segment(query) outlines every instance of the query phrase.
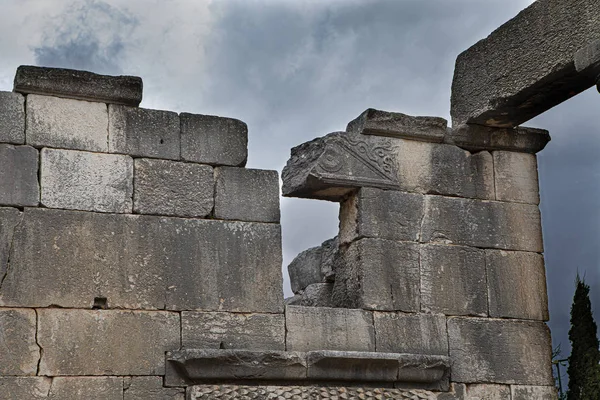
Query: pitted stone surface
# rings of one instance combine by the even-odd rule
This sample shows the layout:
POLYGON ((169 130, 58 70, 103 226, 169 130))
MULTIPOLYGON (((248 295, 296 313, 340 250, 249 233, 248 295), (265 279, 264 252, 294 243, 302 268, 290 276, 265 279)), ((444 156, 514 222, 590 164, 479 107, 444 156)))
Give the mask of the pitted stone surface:
POLYGON ((215 205, 214 216, 218 219, 263 222, 279 222, 280 218, 279 197, 279 177, 277 171, 226 167, 215 168, 216 185, 215 194, 215 205))
POLYGON ((52 382, 52 378, 42 377, 22 377, 8 376, 4 377, 0 376, 0 399, 4 400, 25 399, 29 400, 48 399, 48 395, 52 382))
POLYGON ((40 356, 40 349, 36 343, 36 316, 35 311, 30 309, 4 308, 0 308, 0 352, 1 356, 0 369, 0 375, 36 375, 38 361, 40 356))
POLYGON ((398 354, 359 352, 349 352, 327 351, 320 350, 307 352, 308 378, 319 380, 364 382, 372 381, 379 382, 394 382, 397 380, 399 367, 399 358, 398 354))
POLYGON ((421 311, 439 313, 449 315, 473 315, 488 316, 485 251, 473 248, 461 246, 431 245, 423 245, 420 250, 421 282, 420 292, 421 296, 421 311))
POLYGON ((26 144, 38 147, 50 147, 101 152, 108 152, 108 114, 106 104, 46 96, 28 95, 26 105, 26 144))
POLYGON ((134 159, 134 189, 133 198, 134 212, 142 214, 165 215, 187 217, 205 217, 211 213, 214 203, 214 177, 213 168, 209 166, 163 160, 147 159, 134 159))
POLYGON ((425 214, 422 226, 421 237, 421 242, 429 242, 464 245, 485 248, 493 248, 511 250, 521 250, 541 253, 543 249, 540 212, 537 205, 452 198, 439 196, 427 196, 425 202, 425 214))
POLYGON ((21 94, 17 93, 0 91, 0 142, 18 144, 23 144, 25 141, 25 119, 24 98, 21 94))
POLYGON ((10 250, 13 244, 14 232, 22 220, 23 215, 17 208, 4 208, 0 207, 0 295, 1 293, 2 285, 7 271, 8 261, 10 257, 10 250))
POLYGON ((169 159, 176 160, 180 159, 180 124, 178 114, 174 112, 116 105, 109 105, 109 131, 108 150, 112 153, 122 153, 134 156, 169 159))
POLYGON ((556 386, 533 386, 515 385, 511 385, 512 400, 557 400, 558 396, 556 386))
POLYGON ((444 143, 452 144, 470 151, 479 151, 484 150, 488 151, 499 150, 529 153, 534 154, 544 149, 547 144, 551 139, 548 130, 524 127, 506 128, 489 127, 478 125, 462 125, 453 129, 445 136, 444 143))
POLYGON ((161 375, 165 374, 164 355, 166 351, 180 347, 180 321, 178 313, 161 311, 80 310, 65 309, 38 309, 38 343, 44 349, 39 367, 39 374, 51 376, 70 375, 161 375))
POLYGON ((381 352, 432 355, 448 355, 448 345, 446 325, 446 316, 437 314, 410 314, 385 312, 375 312, 374 317, 375 329, 376 333, 377 351, 381 352))
POLYGON ((73 399, 98 400, 123 400, 123 378, 112 376, 110 377, 53 377, 52 383, 48 399, 62 400, 73 399))
POLYGON ((290 278, 291 287, 293 292, 297 294, 306 289, 309 285, 326 282, 334 282, 336 266, 339 261, 339 244, 337 236, 333 238, 325 241, 319 246, 308 249, 298 254, 291 263, 287 267, 290 278))
POLYGON ((494 250, 486 250, 487 279, 489 290, 489 309, 491 317, 529 319, 547 321, 549 317, 547 298, 546 278, 543 255, 535 253, 494 250))
POLYGON ((487 384, 473 384, 467 386, 467 394, 466 399, 497 400, 511 400, 511 387, 507 385, 500 385, 485 383, 487 384))
POLYGON ((142 79, 134 76, 117 76, 99 75, 91 72, 68 69, 31 66, 19 66, 14 81, 14 92, 54 95, 62 97, 109 103, 124 104, 138 106, 142 99, 142 79))
POLYGON ((182 346, 186 348, 209 349, 240 349, 263 350, 285 350, 285 318, 283 314, 237 314, 221 312, 189 312, 185 311, 181 313, 182 325, 182 346))
POLYGON ((132 211, 133 177, 133 158, 123 155, 103 154, 69 150, 48 149, 44 148, 41 153, 41 202, 45 207, 90 211, 120 213, 127 213, 132 211))
POLYGON ((375 351, 375 334, 372 314, 366 311, 353 309, 314 307, 286 306, 286 327, 287 331, 286 344, 286 350, 293 351, 328 350, 359 351, 375 351))
POLYGON ((301 296, 301 299, 295 304, 290 305, 298 305, 310 307, 334 307, 333 298, 332 300, 333 290, 333 283, 315 283, 307 286, 301 296))
POLYGON ((236 119, 186 113, 180 113, 181 125, 181 156, 184 160, 214 165, 222 165, 240 167, 245 166, 247 158, 248 129, 245 123, 236 119))
POLYGON ((15 146, 7 144, 0 144, 0 205, 27 206, 38 206, 40 199, 40 193, 38 179, 38 166, 39 154, 37 150, 29 146, 15 146))
POLYGON ((145 377, 124 377, 124 392, 121 400, 184 400, 185 394, 184 389, 174 388, 167 388, 163 387, 163 378, 160 376, 149 376, 145 377))
POLYGON ((535 155, 522 153, 499 151, 493 152, 494 162, 494 170, 496 194, 496 199, 501 201, 518 202, 538 205, 540 200, 539 194, 537 161, 535 155))

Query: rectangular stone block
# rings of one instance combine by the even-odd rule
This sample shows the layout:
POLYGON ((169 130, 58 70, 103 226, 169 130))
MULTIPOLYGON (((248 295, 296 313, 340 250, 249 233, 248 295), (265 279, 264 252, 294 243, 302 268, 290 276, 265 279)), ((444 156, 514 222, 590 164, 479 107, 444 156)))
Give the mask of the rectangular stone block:
POLYGON ((351 244, 343 256, 343 260, 337 267, 333 295, 333 302, 339 307, 394 311, 419 312, 419 284, 420 280, 419 265, 419 248, 417 243, 399 242, 380 239, 365 238, 351 244))
POLYGON ((121 400, 184 400, 185 394, 185 389, 169 388, 163 387, 163 377, 159 376, 147 376, 145 377, 124 377, 124 392, 121 400))
POLYGON ((547 321, 549 318, 544 260, 541 254, 525 252, 517 252, 497 250, 486 250, 487 277, 489 296, 489 312, 491 317, 529 319, 547 321))
POLYGON ((108 114, 106 104, 46 96, 32 95, 27 95, 26 108, 26 144, 38 147, 50 147, 91 151, 104 152, 108 151, 108 114))
POLYGON ((460 246, 432 245, 423 245, 420 253, 421 273, 421 311, 437 313, 448 315, 471 315, 488 316, 485 251, 473 248, 460 246))
POLYGON ((214 205, 214 177, 213 168, 209 166, 163 160, 143 159, 134 159, 134 181, 133 202, 134 212, 144 214, 165 215, 187 217, 205 217, 211 213, 214 205))
POLYGON ((22 93, 46 94, 55 96, 107 103, 124 104, 138 106, 142 99, 142 79, 134 76, 115 76, 101 75, 90 72, 69 69, 28 66, 18 66, 14 82, 14 91, 22 93))
POLYGON ((340 239, 342 244, 348 244, 354 240, 366 237, 403 241, 418 241, 423 213, 424 196, 420 195, 388 190, 383 190, 372 188, 362 188, 343 201, 340 207, 340 239))
POLYGON ((236 119, 186 113, 180 113, 181 127, 181 156, 183 160, 213 165, 222 165, 238 167, 245 166, 247 158, 248 129, 245 123, 236 119))
POLYGON ((29 309, 7 308, 0 308, 0 348, 1 352, 0 363, 0 375, 36 375, 38 362, 40 355, 40 349, 36 342, 36 314, 34 310, 29 309))
POLYGON ((308 378, 318 380, 341 381, 368 382, 368 381, 381 382, 393 382, 397 380, 399 367, 399 359, 398 354, 355 352, 325 351, 312 351, 307 353, 308 378))
POLYGON ((453 362, 452 373, 452 380, 456 382, 475 383, 495 383, 533 385, 552 385, 551 356, 552 351, 550 333, 546 325, 542 322, 518 321, 454 317, 448 319, 448 329, 450 352, 450 356, 453 362))
POLYGON ((557 388, 554 386, 537 386, 515 385, 511 385, 512 400, 557 400, 558 398, 557 388))
POLYGON ((360 351, 375 351, 375 332, 373 324, 373 317, 370 312, 356 309, 286 306, 286 327, 287 331, 286 344, 286 350, 292 351, 329 350, 360 351))
POLYGON ((218 219, 265 222, 279 222, 280 218, 279 197, 279 177, 277 171, 224 167, 215 168, 216 183, 214 216, 218 219))
POLYGON ((182 346, 186 348, 199 349, 240 349, 263 350, 285 350, 285 318, 283 314, 237 314, 221 312, 189 312, 183 311, 181 315, 182 323, 182 346))
POLYGON ((0 142, 18 144, 23 144, 25 141, 25 119, 24 98, 21 94, 9 92, 0 91, 0 142))
POLYGON ((29 146, 15 146, 8 144, 0 144, 0 204, 5 205, 22 206, 38 206, 40 197, 38 178, 38 164, 39 154, 37 150, 29 146))
POLYGON ((0 289, 0 305, 21 305, 31 307, 47 307, 51 305, 78 308, 90 308, 98 297, 105 298, 108 308, 192 310, 277 313, 283 310, 280 226, 275 224, 228 222, 135 215, 107 214, 41 209, 25 209, 22 223, 14 237, 11 256, 11 267, 0 289))
POLYGON ((180 319, 178 313, 161 311, 82 310, 38 309, 38 344, 44 349, 39 366, 39 374, 51 376, 74 375, 165 375, 164 357, 165 352, 180 347, 180 319))
POLYGON ((504 128, 491 127, 479 125, 461 125, 453 128, 444 138, 444 143, 453 144, 469 151, 475 152, 483 150, 488 151, 498 150, 520 152, 534 154, 544 149, 547 144, 551 139, 548 131, 543 129, 531 128, 526 127, 504 128))
POLYGON ((108 151, 112 153, 121 153, 133 156, 169 159, 176 160, 180 159, 180 124, 178 114, 174 112, 116 105, 109 105, 108 151))
POLYGON ((501 151, 493 151, 496 195, 496 200, 534 204, 539 204, 540 199, 539 195, 538 172, 536 156, 531 154, 501 151))
POLYGON ((511 387, 507 385, 487 384, 473 384, 467 386, 467 392, 466 399, 473 399, 496 400, 511 400, 511 387))
POLYGON ((52 383, 48 399, 62 400, 73 399, 100 400, 123 400, 123 378, 114 376, 106 377, 53 377, 52 383))
POLYGON ((464 199, 453 198, 438 196, 426 196, 425 205, 425 214, 421 231, 421 241, 472 246, 483 248, 493 248, 511 250, 519 250, 542 253, 543 249, 540 212, 536 205, 464 199))
POLYGON ((390 313, 374 312, 374 319, 376 335, 377 350, 378 352, 432 355, 448 355, 448 341, 446 325, 446 316, 438 314, 416 314, 390 313))
POLYGON ((2 286, 7 270, 9 255, 13 240, 15 229, 20 222, 23 214, 17 208, 4 208, 0 207, 0 291, 1 293, 2 286))
POLYGON ((48 399, 48 396, 52 382, 52 378, 44 377, 28 377, 0 376, 0 400, 16 400, 25 399, 29 400, 48 399))
POLYGON ((130 156, 92 153, 79 151, 50 149, 44 148, 41 153, 41 172, 40 176, 41 194, 41 203, 48 208, 56 208, 114 213, 128 213, 132 210, 133 178, 133 160, 130 156))

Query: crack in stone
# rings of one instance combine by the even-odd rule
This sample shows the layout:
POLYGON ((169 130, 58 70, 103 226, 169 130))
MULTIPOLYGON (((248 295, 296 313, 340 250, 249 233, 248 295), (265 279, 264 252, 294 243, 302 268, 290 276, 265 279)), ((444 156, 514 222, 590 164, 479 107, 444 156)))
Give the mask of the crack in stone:
MULTIPOLYGON (((43 355, 44 351, 43 347, 40 344, 38 339, 39 329, 39 317, 37 309, 33 309, 35 313, 36 319, 35 341, 39 349, 39 356, 37 364, 36 372, 36 376, 40 376, 40 368, 43 355)), ((52 384, 53 383, 51 383, 50 388, 52 384)))
POLYGON ((11 265, 11 259, 13 254, 15 237, 18 229, 23 222, 25 215, 22 211, 19 220, 15 226, 13 227, 13 231, 11 236, 10 243, 8 251, 8 255, 6 263, 6 268, 4 273, 0 281, 0 296, 2 293, 2 289, 4 282, 8 275, 10 271, 11 265))

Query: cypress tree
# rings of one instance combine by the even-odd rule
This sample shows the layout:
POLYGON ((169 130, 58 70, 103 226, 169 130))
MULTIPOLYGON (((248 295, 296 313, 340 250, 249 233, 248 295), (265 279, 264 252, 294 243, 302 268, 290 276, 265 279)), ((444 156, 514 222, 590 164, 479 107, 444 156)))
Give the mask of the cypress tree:
POLYGON ((593 318, 589 296, 589 287, 577 274, 576 289, 571 310, 571 327, 569 331, 569 339, 572 345, 572 350, 569 359, 568 373, 569 377, 569 388, 567 400, 600 400, 600 358, 599 341, 597 337, 597 326, 593 318))

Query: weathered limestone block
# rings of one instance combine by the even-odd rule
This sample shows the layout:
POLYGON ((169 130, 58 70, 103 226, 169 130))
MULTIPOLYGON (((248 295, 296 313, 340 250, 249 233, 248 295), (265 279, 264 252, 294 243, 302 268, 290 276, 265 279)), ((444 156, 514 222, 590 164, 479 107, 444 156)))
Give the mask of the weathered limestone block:
POLYGON ((575 52, 600 37, 600 17, 597 11, 600 7, 599 0, 541 0, 534 3, 514 18, 499 28, 489 36, 458 56, 452 86, 452 103, 451 112, 454 127, 466 123, 503 127, 517 126, 594 85, 600 71, 599 64, 575 63, 575 52))
POLYGON ((40 356, 40 349, 36 343, 36 315, 35 311, 30 309, 2 308, 0 312, 0 375, 36 375, 38 361, 40 356))
POLYGON ((264 350, 285 350, 285 318, 283 314, 238 314, 219 312, 189 312, 183 311, 181 315, 182 331, 182 346, 186 348, 199 349, 241 349, 264 350))
POLYGON ((339 264, 337 268, 333 294, 334 304, 339 307, 394 311, 419 312, 419 284, 420 280, 419 265, 419 248, 416 243, 398 242, 380 239, 365 238, 352 243, 344 253, 344 261, 339 264))
POLYGON ((472 246, 477 247, 529 251, 542 253, 543 249, 540 212, 537 205, 452 198, 439 196, 426 196, 425 203, 425 214, 421 234, 421 241, 472 246))
POLYGON ((4 208, 0 207, 0 293, 1 295, 2 284, 4 280, 7 270, 10 250, 12 246, 15 229, 20 222, 23 215, 17 208, 4 208))
POLYGON ((486 250, 487 277, 489 296, 489 312, 491 317, 529 319, 547 321, 549 318, 544 260, 541 254, 525 252, 517 252, 498 250, 486 250))
POLYGON ((286 327, 287 331, 286 344, 286 350, 293 351, 328 350, 359 351, 375 351, 375 334, 372 314, 367 311, 352 309, 290 306, 286 306, 286 327))
POLYGON ((473 384, 467 386, 467 394, 464 400, 469 400, 473 399, 480 400, 511 400, 511 387, 507 385, 487 384, 473 384))
POLYGON ((134 76, 115 76, 99 75, 91 72, 68 69, 28 66, 19 66, 16 73, 14 84, 14 91, 22 93, 44 94, 104 103, 124 104, 138 106, 142 99, 142 79, 134 76))
POLYGON ((483 150, 491 151, 498 150, 521 152, 534 154, 544 149, 547 144, 551 139, 548 131, 542 129, 522 127, 508 128, 504 128, 490 127, 478 125, 461 125, 452 129, 445 137, 444 142, 449 144, 453 144, 464 149, 475 152, 483 150))
POLYGON ((123 377, 108 376, 106 377, 56 377, 52 379, 52 383, 49 394, 48 399, 57 400, 77 399, 96 400, 123 400, 123 377))
POLYGON ((513 202, 519 202, 538 205, 540 200, 539 194, 537 162, 535 155, 522 153, 499 151, 493 152, 496 195, 497 200, 513 202))
POLYGON ((469 247, 438 245, 422 245, 420 254, 421 274, 421 310, 427 312, 442 313, 448 315, 471 315, 488 316, 488 303, 487 296, 485 251, 469 247))
POLYGON ((39 154, 37 150, 29 146, 15 146, 7 144, 0 144, 0 204, 4 205, 25 206, 35 206, 39 205, 40 193, 38 179, 38 164, 39 154))
POLYGON ((558 396, 557 390, 555 386, 531 386, 511 385, 512 400, 557 400, 558 396))
POLYGON ((377 382, 394 382, 397 380, 399 367, 399 359, 398 354, 384 353, 354 352, 345 352, 324 350, 307 352, 308 378, 316 380, 343 381, 366 382, 372 381, 377 382))
POLYGON ((343 245, 364 237, 377 238, 402 241, 418 241, 423 213, 424 196, 420 195, 388 190, 383 190, 372 188, 362 188, 342 202, 340 210, 340 240, 343 245))
POLYGON ((245 166, 247 159, 248 129, 245 123, 236 119, 205 115, 201 115, 186 113, 180 113, 181 125, 181 156, 183 160, 213 165, 221 165, 239 167, 245 166))
POLYGON ((47 399, 52 382, 52 378, 42 377, 28 377, 0 376, 0 400, 6 400, 25 399, 30 400, 47 399))
POLYGON ((38 147, 51 147, 81 150, 104 152, 108 151, 108 114, 106 104, 46 96, 28 95, 26 103, 26 143, 38 147))
POLYGON ((395 112, 388 112, 369 108, 358 117, 349 123, 346 129, 348 133, 383 136, 412 139, 441 143, 446 133, 447 127, 447 120, 437 117, 417 117, 395 112))
POLYGON ((133 158, 124 155, 102 154, 68 150, 49 149, 45 148, 41 152, 41 172, 40 176, 41 194, 41 202, 45 207, 103 212, 122 213, 132 212, 133 176, 133 158))
POLYGON ((333 298, 332 300, 333 290, 333 283, 316 283, 308 286, 306 288, 303 292, 299 301, 296 305, 311 307, 334 307, 333 298))
POLYGON ((279 197, 279 177, 277 171, 224 167, 215 168, 216 185, 215 194, 215 205, 214 216, 218 219, 265 222, 279 222, 280 218, 279 197))
POLYGON ((453 362, 452 371, 452 380, 456 382, 476 383, 481 382, 530 385, 553 385, 551 366, 551 342, 549 330, 543 322, 517 321, 454 317, 448 319, 448 331, 450 351, 450 356, 453 362))
POLYGON ((108 109, 109 115, 109 134, 108 145, 110 153, 122 153, 134 156, 177 160, 180 159, 180 123, 178 114, 174 112, 116 105, 109 105, 108 109))
POLYGON ((493 167, 491 155, 485 151, 474 155, 455 146, 450 145, 364 135, 355 135, 337 132, 306 143, 292 149, 291 157, 283 171, 283 195, 291 197, 301 197, 340 201, 355 188, 371 187, 420 193, 431 193, 473 198, 494 199, 493 180, 493 167))
POLYGON ((450 385, 449 381, 451 362, 448 356, 412 354, 399 354, 399 368, 397 381, 401 383, 403 382, 436 384, 438 386, 428 385, 434 388, 441 390, 448 391, 450 385))
POLYGON ((109 308, 193 310, 277 313, 283 310, 280 226, 275 224, 228 222, 150 216, 105 214, 35 208, 24 210, 22 223, 14 236, 11 266, 0 290, 0 305, 9 306, 45 307, 56 305, 61 307, 90 308, 96 297, 105 297, 109 308))
POLYGON ((161 311, 81 310, 38 309, 38 342, 43 351, 38 374, 51 376, 70 375, 161 375, 165 374, 164 355, 166 351, 180 347, 180 319, 178 313, 161 311))
POLYGON ((0 91, 0 142, 18 144, 23 144, 25 141, 25 119, 24 98, 21 94, 9 92, 0 91))
POLYGON ((300 293, 310 285, 323 282, 329 282, 334 280, 336 266, 339 256, 339 244, 337 236, 324 242, 319 246, 308 249, 298 254, 291 263, 287 267, 290 279, 292 291, 296 294, 300 293))
POLYGON ((167 388, 163 387, 163 378, 160 376, 148 376, 144 377, 124 377, 124 392, 121 400, 184 400, 185 394, 184 389, 172 388, 167 388))
POLYGON ((446 316, 437 314, 411 314, 374 312, 374 319, 376 336, 377 352, 401 353, 431 355, 448 355, 448 343, 446 325, 446 316))
POLYGON ((134 159, 134 181, 133 202, 134 212, 142 214, 167 215, 186 217, 205 217, 211 213, 214 203, 214 175, 212 166, 153 159, 134 159))

